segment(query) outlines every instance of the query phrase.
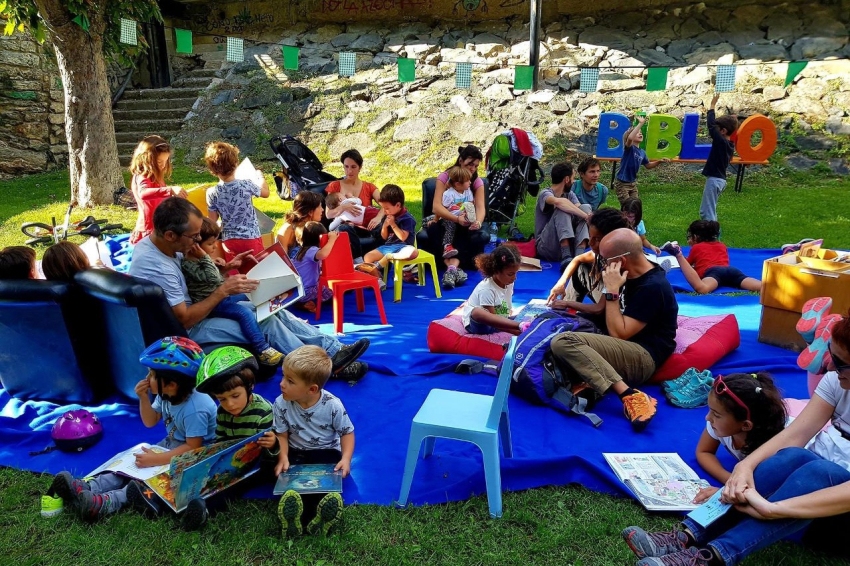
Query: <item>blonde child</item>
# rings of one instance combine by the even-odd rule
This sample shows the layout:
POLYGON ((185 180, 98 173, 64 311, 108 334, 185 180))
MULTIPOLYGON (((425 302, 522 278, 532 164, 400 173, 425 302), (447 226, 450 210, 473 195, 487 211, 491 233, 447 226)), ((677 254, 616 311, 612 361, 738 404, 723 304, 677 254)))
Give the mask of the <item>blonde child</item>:
POLYGON ((137 206, 137 221, 134 229, 130 237, 130 243, 134 245, 153 231, 153 215, 156 208, 162 201, 172 196, 187 198, 187 192, 178 186, 167 186, 166 183, 172 172, 171 156, 173 151, 167 140, 157 135, 146 136, 141 140, 134 151, 129 169, 131 174, 131 190, 137 206))
POLYGON ((626 131, 623 136, 623 153, 617 175, 613 186, 618 199, 621 205, 629 198, 637 198, 639 194, 636 185, 636 178, 641 166, 651 170, 664 162, 669 162, 669 159, 659 160, 649 160, 644 150, 640 146, 644 138, 642 129, 646 119, 642 116, 637 116, 637 123, 626 131))
POLYGON ((320 222, 311 221, 306 223, 303 227, 296 228, 295 235, 299 248, 293 259, 293 263, 302 279, 304 290, 304 295, 299 301, 297 305, 309 312, 316 312, 316 300, 327 301, 334 297, 330 288, 324 288, 322 298, 318 299, 318 282, 320 274, 321 262, 330 255, 339 234, 335 231, 329 233, 320 222), (325 245, 320 247, 320 239, 323 234, 329 234, 325 245))
MULTIPOLYGON (((203 218, 200 234, 201 242, 193 246, 191 250, 184 255, 181 264, 190 298, 194 304, 202 301, 220 287, 224 280, 221 270, 229 271, 233 266, 224 262, 222 258, 218 257, 218 237, 221 229, 210 218, 203 218)), ((230 319, 238 323, 243 334, 262 363, 270 365, 278 365, 284 355, 272 347, 259 326, 254 311, 239 303, 250 300, 245 294, 229 295, 216 305, 208 316, 230 319)), ((250 252, 242 252, 236 259, 250 252)))
POLYGON ((224 142, 213 142, 207 145, 205 153, 205 161, 211 173, 218 177, 220 182, 206 193, 210 219, 216 222, 220 217, 222 222, 224 248, 227 260, 244 251, 259 253, 264 249, 252 197, 268 198, 270 190, 260 170, 256 170, 263 183, 259 186, 251 180, 236 179, 235 174, 238 165, 239 148, 224 142))
POLYGON ((491 334, 495 332, 507 332, 518 336, 522 330, 522 323, 511 319, 513 287, 521 264, 521 256, 516 246, 508 244, 498 246, 491 253, 479 254, 475 259, 476 266, 484 278, 475 288, 463 308, 462 319, 466 331, 472 334, 491 334))
POLYGON ((685 258, 677 242, 669 242, 664 244, 661 249, 675 256, 686 280, 696 293, 707 294, 722 286, 757 292, 761 290, 761 281, 747 276, 739 269, 729 265, 728 251, 726 245, 718 241, 721 227, 717 221, 699 220, 691 223, 687 232, 687 241, 691 248, 689 256, 685 258))
POLYGON ((641 238, 643 247, 651 249, 656 255, 660 253, 660 249, 649 241, 646 236, 647 232, 642 217, 642 201, 638 198, 627 198, 621 205, 621 210, 625 215, 631 226, 641 238))
POLYGON ((329 226, 329 230, 335 230, 344 222, 348 222, 363 229, 367 229, 372 220, 377 216, 379 212, 377 208, 370 206, 365 206, 357 195, 347 193, 343 194, 341 190, 340 192, 330 193, 325 197, 325 203, 328 213, 328 217, 333 219, 329 226), (355 205, 357 213, 353 213, 346 210, 341 210, 336 216, 331 213, 349 204, 355 205))
MULTIPOLYGON (((288 471, 291 464, 335 464, 334 469, 340 472, 343 478, 348 476, 355 444, 354 427, 341 401, 323 388, 332 373, 332 363, 326 352, 317 346, 307 345, 298 348, 286 356, 283 366, 283 377, 280 384, 281 394, 273 403, 274 429, 280 451, 274 475, 288 471)), ((326 533, 339 522, 342 512, 343 502, 339 493, 302 495, 291 489, 281 497, 278 508, 284 538, 301 535, 305 527, 308 533, 326 533)))
MULTIPOLYGON (((472 175, 467 168, 457 165, 448 169, 448 179, 447 186, 442 196, 442 205, 454 216, 469 220, 466 203, 474 203, 474 198, 470 188, 472 175)), ((446 219, 441 219, 444 228, 443 239, 443 259, 449 259, 458 255, 457 249, 453 246, 457 222, 446 219)), ((479 219, 475 219, 472 223, 478 229, 481 225, 479 219)))

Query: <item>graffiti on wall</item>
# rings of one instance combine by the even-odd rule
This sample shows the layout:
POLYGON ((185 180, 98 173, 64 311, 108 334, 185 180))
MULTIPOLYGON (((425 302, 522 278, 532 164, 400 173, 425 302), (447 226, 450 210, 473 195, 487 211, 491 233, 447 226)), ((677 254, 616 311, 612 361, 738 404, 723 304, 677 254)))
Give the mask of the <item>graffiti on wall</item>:
POLYGON ((480 9, 481 13, 486 13, 488 10, 488 6, 486 0, 459 0, 454 4, 453 13, 458 13, 461 6, 468 15, 480 9))
POLYGON ((193 18, 193 22, 196 30, 207 33, 238 34, 253 27, 260 26, 267 26, 275 23, 275 15, 271 13, 253 13, 246 5, 237 14, 228 17, 223 11, 212 14, 208 12, 196 14, 193 18))
POLYGON ((345 13, 350 15, 365 14, 394 13, 404 13, 408 11, 424 8, 429 8, 431 3, 430 0, 321 0, 321 11, 325 13, 345 13))

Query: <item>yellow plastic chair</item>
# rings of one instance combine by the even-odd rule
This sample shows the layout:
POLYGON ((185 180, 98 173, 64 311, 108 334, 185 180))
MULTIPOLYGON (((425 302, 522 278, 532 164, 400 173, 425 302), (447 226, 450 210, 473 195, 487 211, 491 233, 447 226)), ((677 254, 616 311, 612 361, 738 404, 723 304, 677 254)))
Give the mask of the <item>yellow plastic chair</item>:
MULTIPOLYGON (((441 293, 438 276, 435 258, 433 254, 420 249, 416 258, 404 260, 398 259, 394 259, 392 263, 394 274, 394 302, 400 302, 402 296, 403 274, 403 267, 411 265, 415 265, 417 268, 419 286, 425 286, 425 267, 430 266, 431 273, 434 285, 436 297, 441 299, 441 293)), ((383 282, 387 284, 389 265, 383 272, 383 282)))

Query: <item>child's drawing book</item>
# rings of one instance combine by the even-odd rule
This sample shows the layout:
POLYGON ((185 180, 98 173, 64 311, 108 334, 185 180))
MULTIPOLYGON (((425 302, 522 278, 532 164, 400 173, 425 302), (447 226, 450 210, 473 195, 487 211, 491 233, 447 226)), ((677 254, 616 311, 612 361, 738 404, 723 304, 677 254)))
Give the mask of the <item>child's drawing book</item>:
POLYGON ((279 496, 289 490, 293 490, 301 494, 342 492, 342 477, 340 472, 334 471, 335 464, 306 464, 302 465, 293 465, 285 472, 279 474, 273 493, 279 496))
POLYGON ((518 321, 529 320, 533 319, 544 314, 549 314, 555 312, 547 304, 546 299, 531 299, 529 302, 513 315, 513 319, 518 321))
POLYGON ((647 510, 664 511, 688 511, 698 508, 692 502, 698 491, 710 484, 703 480, 675 453, 603 453, 604 457, 620 480, 630 489, 638 500, 647 510))
POLYGON ((262 431, 246 439, 221 442, 199 448, 174 457, 166 470, 144 481, 174 512, 181 512, 192 499, 209 497, 256 473, 259 469, 261 460, 262 448, 256 441, 266 432, 262 431))
POLYGON ((263 181, 263 174, 255 168, 249 158, 246 157, 239 165, 235 171, 235 178, 249 180, 256 184, 258 187, 262 187, 263 181))
POLYGON ((303 283, 295 267, 279 242, 275 243, 255 256, 256 262, 244 260, 240 271, 246 274, 249 279, 259 280, 259 287, 248 295, 256 308, 256 312, 258 323, 291 304, 304 295, 303 283))
POLYGON ((169 465, 167 464, 152 467, 138 468, 135 463, 135 455, 142 452, 142 448, 146 448, 160 453, 168 451, 165 448, 158 446, 145 443, 140 443, 115 455, 109 460, 88 474, 86 477, 93 476, 105 472, 113 472, 143 481, 155 476, 169 469, 169 465))

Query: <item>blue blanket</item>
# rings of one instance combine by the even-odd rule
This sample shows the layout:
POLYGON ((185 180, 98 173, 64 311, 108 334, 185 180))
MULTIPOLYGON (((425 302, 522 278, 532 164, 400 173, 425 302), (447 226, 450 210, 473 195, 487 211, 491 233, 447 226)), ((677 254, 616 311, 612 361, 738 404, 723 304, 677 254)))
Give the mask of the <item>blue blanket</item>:
MULTIPOLYGON (((429 275, 428 287, 405 284, 402 302, 393 304, 391 290, 383 294, 390 327, 380 326, 373 298, 366 292, 366 312, 357 314, 353 295, 345 296, 345 343, 366 335, 373 343, 363 358, 372 370, 355 386, 333 382, 327 388, 342 399, 356 428, 356 447, 350 478, 343 483, 345 501, 389 505, 398 497, 411 420, 432 387, 492 394, 496 379, 487 373, 469 376, 452 373, 455 363, 468 356, 430 354, 424 337, 429 321, 446 315, 467 297, 481 277, 471 273, 469 283, 434 299, 429 275)), ((676 452, 705 477, 692 455, 704 425, 705 409, 683 410, 666 403, 658 386, 644 388, 659 399, 658 415, 643 433, 633 432, 616 397, 605 397, 595 411, 606 422, 596 430, 587 421, 511 397, 509 402, 514 451, 513 459, 502 459, 502 487, 507 490, 576 483, 604 493, 629 494, 602 458, 602 452, 676 452)), ((29 457, 29 453, 50 445, 50 426, 68 408, 45 402, 20 402, 0 389, 0 462, 18 469, 52 473, 65 469, 85 475, 118 451, 141 441, 158 442, 165 432, 161 425, 147 430, 141 423, 136 402, 117 397, 90 409, 100 416, 105 426, 105 438, 96 446, 80 454, 53 453, 29 457)), ((760 307, 756 295, 733 296, 720 294, 701 296, 678 294, 680 314, 692 316, 734 312, 741 329, 741 347, 710 369, 717 373, 772 371, 786 397, 806 398, 806 375, 795 366, 796 354, 757 342, 760 307)), ((434 456, 418 463, 411 493, 413 504, 460 500, 486 492, 480 453, 472 444, 438 439, 434 456)), ((537 272, 520 272, 516 285, 515 306, 546 295, 559 274, 553 268, 537 272)), ((776 250, 730 250, 731 262, 745 272, 758 278, 763 260, 776 254, 776 250)), ((257 386, 257 391, 271 401, 279 394, 278 377, 257 386)), ((332 308, 324 309, 320 323, 326 332, 332 332, 332 308)), ((677 288, 687 286, 676 270, 669 275, 677 288)), ((271 497, 271 487, 254 489, 255 497, 271 497)), ((734 465, 731 456, 722 452, 718 455, 727 467, 734 465)))

